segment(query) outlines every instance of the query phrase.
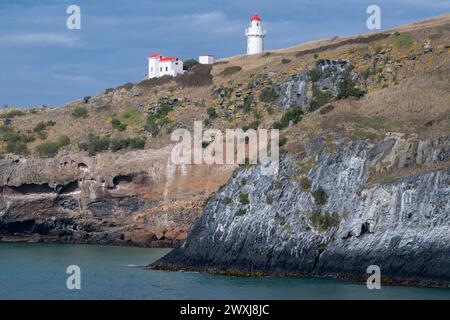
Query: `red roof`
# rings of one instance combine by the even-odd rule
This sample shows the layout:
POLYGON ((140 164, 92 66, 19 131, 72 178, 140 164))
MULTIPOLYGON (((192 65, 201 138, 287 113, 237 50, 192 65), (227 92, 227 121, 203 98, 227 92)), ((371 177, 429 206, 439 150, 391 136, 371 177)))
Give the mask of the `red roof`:
POLYGON ((163 55, 159 54, 152 54, 147 57, 149 58, 155 58, 159 59, 160 62, 169 61, 171 61, 180 60, 176 57, 164 57, 163 55))
POLYGON ((178 60, 178 58, 176 57, 168 57, 166 58, 164 57, 160 59, 161 62, 166 61, 171 61, 178 60))
POLYGON ((251 21, 261 21, 261 19, 256 13, 251 19, 251 21))

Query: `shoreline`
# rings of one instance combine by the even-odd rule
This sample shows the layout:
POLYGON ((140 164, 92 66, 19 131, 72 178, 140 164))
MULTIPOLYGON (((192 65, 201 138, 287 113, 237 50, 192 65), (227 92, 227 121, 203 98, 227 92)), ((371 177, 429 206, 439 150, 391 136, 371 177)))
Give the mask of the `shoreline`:
MULTIPOLYGON (((271 276, 280 277, 309 277, 324 278, 348 281, 353 283, 364 284, 366 281, 368 276, 333 273, 326 274, 312 273, 290 272, 251 271, 237 270, 216 270, 218 269, 204 267, 204 268, 188 266, 177 266, 164 263, 155 262, 145 267, 148 270, 155 270, 171 272, 198 272, 214 275, 243 277, 267 277, 271 276)), ((444 280, 440 281, 431 279, 401 279, 381 276, 381 285, 405 287, 431 288, 440 289, 446 289, 450 290, 450 281, 444 280)))
POLYGON ((0 235, 0 243, 7 243, 12 244, 16 243, 37 244, 57 244, 90 245, 99 245, 120 247, 141 248, 156 248, 173 249, 178 246, 179 243, 169 243, 165 241, 152 241, 157 243, 153 245, 148 245, 140 243, 128 242, 109 242, 87 241, 63 241, 59 238, 54 238, 49 236, 35 235, 0 235))

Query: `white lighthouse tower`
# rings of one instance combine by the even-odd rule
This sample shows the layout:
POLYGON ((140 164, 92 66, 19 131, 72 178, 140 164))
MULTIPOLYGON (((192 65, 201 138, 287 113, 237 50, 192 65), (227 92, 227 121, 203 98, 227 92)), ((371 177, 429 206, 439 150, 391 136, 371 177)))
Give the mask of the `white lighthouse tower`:
POLYGON ((256 54, 264 52, 264 42, 265 32, 262 27, 261 21, 262 21, 260 17, 256 14, 251 18, 250 28, 246 29, 247 43, 247 54, 251 55, 252 54, 256 54))

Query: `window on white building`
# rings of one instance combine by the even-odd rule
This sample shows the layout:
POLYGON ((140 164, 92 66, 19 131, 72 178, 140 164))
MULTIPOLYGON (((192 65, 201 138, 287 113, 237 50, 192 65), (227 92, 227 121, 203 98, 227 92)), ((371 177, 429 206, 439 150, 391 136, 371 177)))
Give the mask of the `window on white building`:
POLYGON ((168 67, 166 65, 166 71, 168 71, 168 67))
POLYGON ((162 72, 162 67, 160 67, 160 71, 162 72))

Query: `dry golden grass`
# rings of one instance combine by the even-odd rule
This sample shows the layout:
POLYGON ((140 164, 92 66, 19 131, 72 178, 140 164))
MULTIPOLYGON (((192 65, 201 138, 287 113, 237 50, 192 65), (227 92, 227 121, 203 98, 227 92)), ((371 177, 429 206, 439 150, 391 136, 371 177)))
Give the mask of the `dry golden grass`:
POLYGON ((402 82, 396 86, 373 92, 358 100, 350 99, 332 102, 334 109, 325 114, 321 114, 320 110, 308 115, 294 128, 289 129, 291 137, 301 137, 308 140, 323 135, 341 134, 350 138, 367 138, 371 140, 377 140, 383 138, 387 132, 399 132, 407 134, 416 134, 421 138, 437 135, 450 135, 450 92, 449 88, 450 78, 450 73, 447 69, 423 74, 402 82))
MULTIPOLYGON (((177 97, 185 100, 169 114, 169 119, 181 127, 191 128, 194 120, 206 120, 207 114, 206 109, 211 106, 218 107, 218 101, 211 97, 213 85, 247 84, 251 77, 265 73, 275 83, 283 78, 313 66, 317 59, 346 59, 352 62, 358 71, 367 68, 366 53, 376 51, 377 47, 390 48, 391 61, 401 61, 402 67, 395 70, 399 78, 369 87, 369 94, 359 100, 347 100, 332 102, 335 108, 324 115, 319 111, 306 115, 301 123, 286 130, 291 143, 303 139, 312 139, 321 135, 331 142, 334 135, 339 134, 352 138, 381 139, 386 132, 394 131, 424 136, 449 134, 450 99, 449 76, 450 65, 449 52, 445 47, 450 40, 450 14, 380 33, 360 36, 342 37, 309 42, 294 47, 252 56, 241 55, 220 60, 212 68, 213 84, 196 87, 184 88, 175 81, 146 81, 147 85, 137 85, 143 92, 138 96, 132 95, 127 88, 117 89, 110 93, 97 95, 95 107, 80 101, 73 102, 59 108, 39 111, 16 117, 12 121, 13 129, 22 132, 30 132, 39 122, 53 120, 57 124, 47 130, 48 138, 44 141, 38 139, 27 146, 31 152, 37 145, 45 141, 54 141, 62 134, 68 135, 72 141, 71 151, 77 151, 76 144, 84 139, 90 130, 97 134, 126 137, 139 135, 147 138, 147 147, 159 147, 169 142, 167 133, 163 132, 161 136, 152 137, 143 128, 147 114, 160 97, 177 97), (111 117, 124 121, 123 112, 129 108, 138 108, 141 118, 124 132, 118 132, 111 127, 111 117), (383 37, 373 40, 380 34, 393 34, 398 31, 410 33, 415 43, 406 50, 398 50, 390 47, 389 38, 383 37), (420 45, 427 39, 433 39, 434 51, 429 54, 417 54, 417 59, 411 62, 407 57, 412 52, 417 53, 421 51, 420 45), (72 110, 79 105, 89 109, 89 117, 78 119, 71 116, 72 110), (221 74, 225 69, 236 65, 242 68, 239 72, 228 76, 221 74), (283 58, 290 59, 289 63, 282 63, 283 58), (381 90, 386 84, 390 87, 381 90)), ((256 119, 252 112, 237 111, 233 119, 229 117, 228 103, 235 103, 227 100, 227 107, 218 111, 219 117, 214 120, 213 126, 220 129, 247 125, 256 119)), ((268 127, 281 116, 280 112, 268 113, 266 104, 258 103, 253 109, 259 113, 261 126, 268 127)), ((254 92, 255 98, 259 92, 254 92)))

